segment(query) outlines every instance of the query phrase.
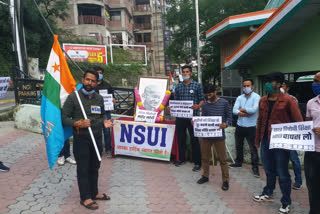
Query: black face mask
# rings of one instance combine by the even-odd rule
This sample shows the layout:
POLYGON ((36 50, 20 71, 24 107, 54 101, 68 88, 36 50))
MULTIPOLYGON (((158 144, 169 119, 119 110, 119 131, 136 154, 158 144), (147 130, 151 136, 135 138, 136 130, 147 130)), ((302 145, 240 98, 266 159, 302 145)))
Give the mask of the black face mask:
POLYGON ((217 95, 213 95, 210 99, 207 95, 205 98, 207 101, 213 102, 215 100, 216 96, 217 95))

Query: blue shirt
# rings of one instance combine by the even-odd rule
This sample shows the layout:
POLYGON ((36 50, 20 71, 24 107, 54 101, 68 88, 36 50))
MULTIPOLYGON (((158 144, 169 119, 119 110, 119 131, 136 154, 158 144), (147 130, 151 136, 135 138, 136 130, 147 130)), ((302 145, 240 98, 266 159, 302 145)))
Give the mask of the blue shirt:
MULTIPOLYGON (((201 102, 199 101, 204 101, 204 95, 202 87, 200 84, 192 80, 189 85, 186 86, 184 83, 180 83, 176 86, 175 91, 174 100, 178 100, 193 101, 193 104, 198 104, 201 102)), ((194 110, 194 115, 197 115, 198 110, 194 110)))
POLYGON ((233 113, 234 115, 238 115, 240 107, 246 109, 246 112, 251 116, 249 117, 243 117, 239 116, 237 121, 237 125, 243 127, 255 127, 257 123, 257 121, 259 105, 260 96, 256 93, 254 92, 253 91, 249 97, 250 98, 246 98, 245 94, 243 94, 237 97, 236 101, 233 108, 233 113))

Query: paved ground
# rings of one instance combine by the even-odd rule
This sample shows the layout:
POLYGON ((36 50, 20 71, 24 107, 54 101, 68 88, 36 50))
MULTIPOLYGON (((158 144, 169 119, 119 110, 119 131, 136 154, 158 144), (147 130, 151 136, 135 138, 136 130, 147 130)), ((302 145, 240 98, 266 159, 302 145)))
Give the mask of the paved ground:
MULTIPOLYGON (((263 214, 276 213, 280 205, 280 191, 278 187, 274 194, 275 202, 266 204, 253 202, 251 198, 252 194, 260 192, 265 183, 265 175, 258 179, 253 177, 249 165, 239 169, 230 169, 230 190, 226 192, 221 190, 221 174, 220 167, 215 167, 215 175, 210 177, 210 182, 199 186, 196 182, 200 177, 200 172, 191 172, 192 164, 189 163, 177 168, 171 163, 125 157, 118 157, 114 159, 102 158, 102 165, 100 171, 99 187, 101 192, 105 192, 111 195, 111 201, 99 202, 99 209, 91 212, 79 204, 79 194, 76 179, 76 167, 68 164, 62 167, 55 166, 52 170, 48 170, 44 141, 42 136, 13 128, 13 122, 0 122, 0 160, 11 167, 11 172, 0 172, 0 213, 21 214, 56 213, 62 214, 79 213, 135 213, 139 214, 148 213, 203 213, 226 214, 263 214)), ((293 205, 291 214, 308 214, 308 202, 307 191, 304 184, 302 190, 292 190, 293 205)))

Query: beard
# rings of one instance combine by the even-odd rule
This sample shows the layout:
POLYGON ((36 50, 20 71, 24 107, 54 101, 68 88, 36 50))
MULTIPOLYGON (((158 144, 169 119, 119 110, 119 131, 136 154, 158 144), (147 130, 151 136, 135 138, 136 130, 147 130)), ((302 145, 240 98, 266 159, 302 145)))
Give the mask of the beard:
POLYGON ((93 90, 94 88, 90 85, 83 85, 83 87, 87 92, 88 90, 88 92, 93 90))

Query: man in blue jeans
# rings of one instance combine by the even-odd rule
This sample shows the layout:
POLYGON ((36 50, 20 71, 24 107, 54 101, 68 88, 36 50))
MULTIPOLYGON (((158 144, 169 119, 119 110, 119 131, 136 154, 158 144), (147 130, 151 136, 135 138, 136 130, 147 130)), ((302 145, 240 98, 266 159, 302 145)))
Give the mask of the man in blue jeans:
MULTIPOLYGON (((301 188, 302 183, 301 166, 299 158, 297 151, 293 150, 290 150, 290 161, 292 162, 292 166, 294 171, 295 177, 295 181, 292 188, 297 190, 301 188)), ((284 81, 281 88, 280 89, 281 92, 286 94, 293 98, 298 104, 298 101, 296 97, 288 93, 293 86, 293 83, 292 83, 288 81, 284 81)))
POLYGON ((299 122, 303 121, 297 102, 287 95, 279 91, 284 78, 284 75, 280 72, 272 72, 265 76, 267 82, 265 85, 265 90, 267 95, 262 97, 259 102, 259 115, 257 121, 256 137, 255 142, 257 147, 261 146, 260 150, 261 154, 261 159, 266 176, 266 185, 260 195, 253 196, 253 200, 259 202, 272 202, 272 196, 276 183, 276 177, 278 174, 279 180, 279 184, 282 195, 281 201, 282 205, 279 209, 279 214, 286 214, 290 212, 291 198, 291 179, 288 168, 290 152, 284 149, 269 149, 270 136, 271 132, 271 124, 278 124, 295 122, 299 122))
MULTIPOLYGON (((108 92, 108 94, 112 94, 114 98, 113 90, 112 86, 107 82, 103 79, 104 68, 97 66, 93 68, 99 75, 98 84, 95 90, 98 94, 100 90, 107 90, 108 92)), ((106 156, 110 158, 112 157, 111 148, 111 129, 109 128, 103 128, 104 138, 105 144, 105 148, 106 156)), ((107 120, 111 119, 111 113, 110 111, 106 111, 106 118, 107 120)), ((115 103, 115 99, 113 99, 113 103, 115 103)))
POLYGON ((61 151, 60 152, 59 156, 57 160, 57 164, 60 166, 62 166, 67 162, 73 165, 76 165, 76 161, 75 160, 71 158, 70 151, 70 142, 68 138, 64 143, 64 145, 61 151))

